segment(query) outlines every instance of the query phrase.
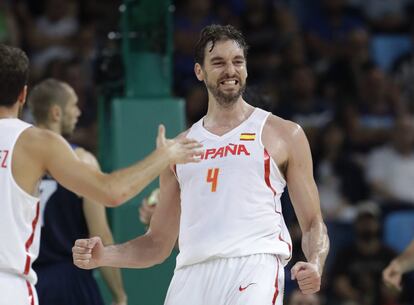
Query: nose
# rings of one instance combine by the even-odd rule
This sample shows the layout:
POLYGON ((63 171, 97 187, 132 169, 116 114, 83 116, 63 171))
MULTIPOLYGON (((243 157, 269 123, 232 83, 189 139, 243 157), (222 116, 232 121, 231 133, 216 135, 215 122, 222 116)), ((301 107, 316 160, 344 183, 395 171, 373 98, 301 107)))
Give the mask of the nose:
POLYGON ((227 63, 225 73, 226 71, 227 76, 229 76, 230 77, 235 75, 236 71, 234 64, 231 62, 229 63, 227 63))
POLYGON ((81 111, 79 107, 76 107, 76 115, 77 119, 81 114, 81 111))

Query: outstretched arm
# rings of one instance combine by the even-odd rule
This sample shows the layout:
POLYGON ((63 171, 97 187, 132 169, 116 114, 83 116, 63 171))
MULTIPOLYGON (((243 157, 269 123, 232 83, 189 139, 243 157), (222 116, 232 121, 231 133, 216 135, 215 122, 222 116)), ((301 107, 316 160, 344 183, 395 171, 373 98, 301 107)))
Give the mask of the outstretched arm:
POLYGON ((104 247, 100 239, 96 238, 77 240, 73 249, 73 257, 75 265, 84 269, 89 269, 101 266, 107 266, 129 268, 146 268, 163 262, 170 254, 178 237, 180 210, 180 192, 177 180, 170 169, 166 169, 161 175, 160 180, 161 191, 160 196, 160 201, 151 220, 150 227, 147 233, 123 244, 104 247))
POLYGON ((298 262, 292 269, 292 277, 298 280, 299 286, 303 293, 309 294, 317 292, 320 288, 321 276, 326 258, 329 250, 329 241, 326 227, 322 218, 317 188, 313 177, 313 173, 311 153, 307 139, 302 129, 297 125, 292 129, 292 133, 288 143, 289 153, 286 176, 290 197, 302 231, 302 249, 308 262, 298 262))
POLYGON ((401 290, 401 283, 402 275, 407 272, 414 270, 414 239, 403 253, 396 257, 387 267, 383 272, 383 278, 386 284, 396 289, 401 290))
POLYGON ((143 160, 129 167, 114 172, 106 175, 92 166, 88 166, 79 160, 63 138, 51 132, 43 131, 39 131, 36 143, 36 153, 37 157, 44 166, 44 171, 48 172, 61 184, 66 188, 85 197, 95 200, 109 206, 116 206, 136 195, 162 172, 170 163, 177 163, 198 162, 196 156, 199 152, 200 144, 195 141, 184 138, 169 140, 165 139, 165 131, 163 127, 159 129, 159 134, 157 141, 160 145, 148 156, 143 160))

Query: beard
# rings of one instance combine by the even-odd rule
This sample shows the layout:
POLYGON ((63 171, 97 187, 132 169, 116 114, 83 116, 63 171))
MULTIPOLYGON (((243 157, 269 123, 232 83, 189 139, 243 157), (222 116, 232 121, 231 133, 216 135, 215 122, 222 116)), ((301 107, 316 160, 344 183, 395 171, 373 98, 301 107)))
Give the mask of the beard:
POLYGON ((231 107, 232 105, 236 103, 240 96, 242 96, 244 92, 246 87, 246 83, 241 83, 240 79, 238 81, 240 85, 240 86, 239 90, 233 93, 227 93, 221 90, 220 89, 218 83, 217 85, 213 84, 210 83, 206 77, 206 79, 205 83, 207 88, 211 93, 214 97, 220 106, 227 108, 231 107))

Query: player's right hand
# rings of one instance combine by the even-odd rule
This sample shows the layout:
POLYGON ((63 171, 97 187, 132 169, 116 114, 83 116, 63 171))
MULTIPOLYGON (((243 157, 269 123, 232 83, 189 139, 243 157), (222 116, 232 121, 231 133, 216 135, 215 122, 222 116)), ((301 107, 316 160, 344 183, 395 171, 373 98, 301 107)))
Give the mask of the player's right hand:
POLYGON ((403 273, 399 264, 396 260, 393 260, 386 268, 383 272, 383 279, 386 285, 400 291, 402 289, 401 284, 402 275, 403 273))
POLYGON ((103 256, 104 246, 100 238, 101 237, 94 237, 89 239, 79 239, 75 241, 75 244, 72 249, 73 257, 73 261, 76 266, 82 269, 91 269, 96 268, 101 266, 100 262, 103 256))
POLYGON ((165 134, 165 128, 162 124, 159 127, 157 139, 157 148, 162 148, 166 149, 168 154, 168 158, 171 164, 182 164, 192 162, 200 162, 200 157, 203 152, 201 149, 203 145, 195 140, 186 138, 185 137, 170 139, 166 139, 165 134))

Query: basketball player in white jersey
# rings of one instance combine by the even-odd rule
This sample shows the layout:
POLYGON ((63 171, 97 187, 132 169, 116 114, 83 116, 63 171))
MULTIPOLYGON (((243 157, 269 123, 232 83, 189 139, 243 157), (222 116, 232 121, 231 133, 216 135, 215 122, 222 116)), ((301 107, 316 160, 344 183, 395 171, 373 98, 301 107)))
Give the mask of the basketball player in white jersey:
POLYGON ((231 26, 212 25, 203 29, 195 51, 195 73, 198 79, 204 82, 208 90, 209 102, 207 114, 184 134, 197 139, 206 148, 198 164, 179 165, 162 173, 160 179, 160 200, 146 234, 124 244, 104 247, 99 238, 78 240, 73 248, 75 264, 82 268, 92 268, 104 265, 122 267, 146 267, 160 263, 169 256, 179 235, 179 252, 177 266, 165 301, 165 305, 283 305, 284 273, 283 268, 291 257, 291 240, 282 216, 280 198, 286 184, 302 230, 302 249, 307 258, 307 262, 298 262, 290 272, 304 294, 312 294, 320 289, 322 269, 330 246, 325 225, 322 219, 317 189, 313 178, 311 155, 308 143, 303 131, 298 125, 282 119, 250 105, 241 98, 247 79, 246 61, 247 46, 241 33, 231 26))
POLYGON ((47 173, 54 177, 61 185, 78 194, 92 199, 110 206, 116 206, 137 194, 170 164, 195 161, 200 144, 193 140, 186 139, 176 140, 166 140, 164 134, 165 130, 161 127, 157 140, 158 148, 144 160, 129 167, 109 174, 105 174, 79 160, 67 142, 59 135, 53 132, 33 127, 17 118, 19 111, 25 102, 27 89, 26 85, 29 65, 27 57, 22 50, 0 44, 0 305, 38 305, 35 289, 36 275, 31 267, 38 253, 39 245, 39 202, 37 186, 41 178, 47 173))

